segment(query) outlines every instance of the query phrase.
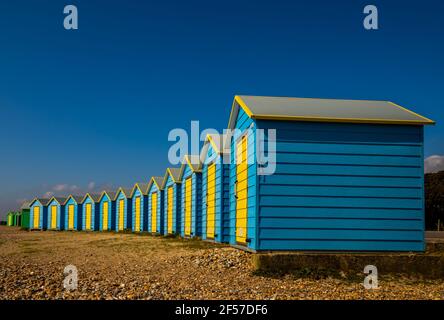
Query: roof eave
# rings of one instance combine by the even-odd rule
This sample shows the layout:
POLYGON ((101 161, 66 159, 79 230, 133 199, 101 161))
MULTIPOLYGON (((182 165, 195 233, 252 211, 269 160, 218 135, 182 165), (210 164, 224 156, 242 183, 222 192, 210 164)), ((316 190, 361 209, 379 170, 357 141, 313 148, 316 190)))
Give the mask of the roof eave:
POLYGON ((287 121, 319 122, 342 123, 357 123, 380 124, 387 124, 410 125, 432 125, 436 123, 430 119, 420 120, 409 120, 387 119, 370 119, 348 118, 338 118, 316 117, 294 116, 285 116, 263 115, 257 114, 252 116, 253 119, 262 120, 287 121))

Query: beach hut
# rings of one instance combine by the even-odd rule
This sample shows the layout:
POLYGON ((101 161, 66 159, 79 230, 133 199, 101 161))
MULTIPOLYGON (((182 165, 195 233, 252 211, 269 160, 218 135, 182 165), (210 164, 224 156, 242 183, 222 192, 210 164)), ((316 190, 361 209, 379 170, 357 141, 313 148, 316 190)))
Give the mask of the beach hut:
POLYGON ((99 201, 99 208, 100 212, 99 217, 99 230, 102 231, 115 230, 115 215, 116 209, 114 200, 116 195, 115 191, 106 190, 101 193, 99 201))
MULTIPOLYGON (((166 235, 180 234, 181 230, 181 198, 182 194, 181 191, 180 168, 167 168, 166 172, 163 179, 160 189, 163 190, 164 198, 163 210, 164 214, 164 230, 166 235)), ((160 185, 155 184, 156 188, 160 185)), ((155 180, 159 182, 160 178, 155 180)))
POLYGON ((48 230, 64 230, 64 225, 65 206, 64 204, 66 200, 66 198, 56 197, 51 197, 48 203, 47 227, 48 230))
POLYGON ((47 219, 48 207, 49 199, 43 198, 36 198, 30 202, 30 221, 31 225, 30 229, 38 230, 37 229, 43 230, 47 228, 47 219))
POLYGON ((115 222, 116 220, 115 229, 117 231, 121 231, 132 228, 132 208, 131 193, 131 189, 119 188, 117 192, 114 200, 116 203, 116 215, 115 222))
POLYGON ((82 204, 83 196, 78 196, 70 195, 66 200, 64 204, 65 208, 65 218, 64 216, 65 222, 65 230, 82 230, 82 208, 83 208, 82 204))
POLYGON ((181 228, 181 235, 184 237, 196 237, 201 236, 202 228, 202 184, 201 165, 199 156, 195 155, 186 155, 183 160, 179 176, 183 186, 182 188, 181 203, 181 219, 182 223, 181 228))
POLYGON ((229 124, 232 155, 230 167, 230 243, 249 250, 314 250, 355 251, 424 251, 423 126, 435 122, 388 101, 316 99, 246 96, 236 96, 233 103, 229 124))
POLYGON ((83 198, 81 202, 82 206, 82 230, 87 231, 92 231, 99 230, 100 205, 101 194, 93 194, 87 193, 83 198))
POLYGON ((164 234, 166 229, 164 218, 164 196, 162 183, 163 181, 163 177, 152 177, 149 182, 147 188, 147 207, 148 211, 147 218, 147 231, 154 234, 164 234))
POLYGON ((132 222, 133 220, 132 229, 133 232, 138 232, 147 231, 148 229, 148 183, 136 183, 133 188, 131 192, 132 206, 132 222))
POLYGON ((227 139, 226 135, 211 134, 207 136, 203 146, 201 155, 202 165, 202 239, 207 240, 212 240, 218 242, 229 242, 229 153, 229 143, 226 143, 227 139))
POLYGON ((21 207, 20 209, 21 211, 21 223, 20 225, 22 228, 29 229, 30 225, 30 203, 28 202, 24 202, 21 207))
POLYGON ((14 222, 15 216, 14 218, 15 213, 11 211, 12 212, 8 212, 7 217, 7 226, 14 226, 14 222))
POLYGON ((15 214, 15 226, 21 226, 21 224, 22 216, 21 211, 17 211, 15 214))

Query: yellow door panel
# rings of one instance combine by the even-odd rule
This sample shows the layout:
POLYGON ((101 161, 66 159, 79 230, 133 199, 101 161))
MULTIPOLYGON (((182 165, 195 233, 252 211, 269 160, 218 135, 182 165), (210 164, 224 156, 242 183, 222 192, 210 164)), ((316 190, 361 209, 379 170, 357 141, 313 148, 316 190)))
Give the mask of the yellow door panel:
POLYGON ((186 179, 185 188, 185 231, 184 229, 185 236, 189 236, 191 235, 192 215, 192 178, 190 177, 186 179))
POLYGON ((103 204, 102 213, 102 230, 106 231, 107 229, 108 231, 109 208, 109 204, 108 202, 104 202, 103 204))
POLYGON ((125 207, 125 203, 124 199, 120 199, 119 202, 119 214, 118 227, 118 231, 120 231, 124 230, 124 217, 125 207))
POLYGON ((236 241, 242 244, 246 244, 247 238, 247 222, 248 214, 247 216, 248 200, 248 165, 247 160, 248 156, 247 149, 247 137, 243 136, 238 142, 236 148, 236 183, 235 187, 236 205, 236 241))
POLYGON ((50 222, 51 220, 50 228, 52 229, 56 229, 57 227, 57 206, 53 205, 51 207, 51 217, 50 222))
POLYGON ((168 189, 167 199, 168 203, 168 208, 167 212, 168 216, 167 218, 168 232, 169 234, 173 233, 173 186, 170 186, 168 189))
POLYGON ((237 199, 238 201, 245 200, 247 199, 248 195, 247 189, 245 189, 241 191, 238 190, 237 192, 237 196, 238 198, 237 199))
POLYGON ((87 230, 91 230, 92 228, 92 218, 91 220, 92 212, 92 207, 91 203, 87 203, 86 205, 85 212, 86 210, 85 216, 86 214, 85 225, 85 229, 87 230))
POLYGON ((207 180, 207 238, 214 239, 215 233, 215 194, 215 184, 216 182, 215 178, 216 168, 214 163, 208 167, 207 180))
POLYGON ((72 204, 71 203, 68 207, 68 229, 74 229, 74 205, 72 204))
POLYGON ((40 225, 40 207, 34 207, 33 212, 33 217, 34 221, 33 222, 33 227, 36 229, 38 229, 40 225))
POLYGON ((140 224, 141 218, 140 220, 141 212, 141 199, 140 197, 136 197, 135 202, 135 231, 140 231, 140 224))
POLYGON ((157 233, 157 216, 158 196, 157 192, 153 193, 152 192, 151 213, 151 232, 155 233, 156 231, 157 233))

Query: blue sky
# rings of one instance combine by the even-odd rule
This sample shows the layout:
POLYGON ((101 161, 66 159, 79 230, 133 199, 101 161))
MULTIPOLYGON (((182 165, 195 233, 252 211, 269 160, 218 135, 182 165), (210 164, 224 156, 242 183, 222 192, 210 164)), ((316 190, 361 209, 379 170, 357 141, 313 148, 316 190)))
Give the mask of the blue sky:
POLYGON ((426 128, 425 155, 444 155, 443 125, 444 113, 441 97, 444 86, 444 26, 442 1, 279 1, 195 1, 93 1, 25 1, 0 2, 0 214, 17 207, 20 200, 51 192, 60 194, 90 190, 96 191, 106 186, 131 186, 134 182, 147 180, 153 175, 162 175, 167 165, 168 133, 173 128, 189 128, 191 120, 199 120, 201 128, 223 129, 227 124, 233 96, 239 94, 334 98, 391 100, 435 120, 438 125, 426 128), (379 10, 379 31, 368 31, 363 28, 363 9, 366 4, 376 4, 379 10), (79 30, 68 31, 63 28, 63 7, 67 4, 77 5, 79 12, 79 30))

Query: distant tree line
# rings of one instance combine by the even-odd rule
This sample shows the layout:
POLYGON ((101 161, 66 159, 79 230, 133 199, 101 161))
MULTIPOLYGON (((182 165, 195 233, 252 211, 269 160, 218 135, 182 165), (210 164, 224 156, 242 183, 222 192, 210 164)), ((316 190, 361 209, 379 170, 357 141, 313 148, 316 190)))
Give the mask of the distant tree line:
POLYGON ((441 172, 425 174, 425 202, 426 230, 437 230, 444 231, 444 171, 439 171, 441 172))

